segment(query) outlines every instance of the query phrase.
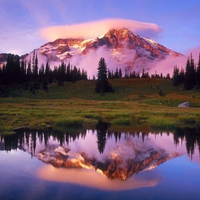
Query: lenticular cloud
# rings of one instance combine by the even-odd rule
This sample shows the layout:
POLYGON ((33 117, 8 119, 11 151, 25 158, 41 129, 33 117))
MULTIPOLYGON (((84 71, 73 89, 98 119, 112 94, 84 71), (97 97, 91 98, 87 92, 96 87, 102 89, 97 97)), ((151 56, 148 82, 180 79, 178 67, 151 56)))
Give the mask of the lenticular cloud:
POLYGON ((104 34, 110 29, 116 28, 114 29, 126 28, 139 35, 142 36, 154 38, 157 38, 162 31, 162 29, 157 25, 153 23, 147 23, 133 20, 123 19, 103 19, 103 20, 87 22, 78 24, 59 26, 52 26, 41 29, 40 32, 41 36, 48 41, 52 41, 57 39, 60 38, 81 38, 86 39, 98 37, 104 34))

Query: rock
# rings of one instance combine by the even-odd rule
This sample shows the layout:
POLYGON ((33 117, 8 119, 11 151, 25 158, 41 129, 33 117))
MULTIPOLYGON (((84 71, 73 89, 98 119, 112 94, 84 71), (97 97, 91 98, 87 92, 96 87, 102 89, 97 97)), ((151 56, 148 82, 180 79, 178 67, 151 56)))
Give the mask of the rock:
POLYGON ((190 103, 188 102, 184 102, 180 104, 179 103, 178 107, 190 107, 190 103))

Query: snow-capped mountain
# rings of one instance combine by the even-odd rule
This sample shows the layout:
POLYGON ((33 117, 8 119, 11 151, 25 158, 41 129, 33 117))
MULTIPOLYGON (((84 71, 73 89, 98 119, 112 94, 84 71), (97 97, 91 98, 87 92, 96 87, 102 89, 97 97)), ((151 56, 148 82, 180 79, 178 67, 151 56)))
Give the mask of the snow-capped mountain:
MULTIPOLYGON (((110 153, 109 158, 106 158, 105 161, 99 161, 95 158, 88 157, 88 155, 84 152, 81 153, 72 151, 68 148, 64 148, 60 146, 56 148, 54 147, 47 147, 52 150, 46 149, 38 153, 38 158, 45 163, 50 164, 57 168, 65 168, 70 169, 74 168, 79 169, 84 168, 90 170, 95 170, 100 173, 105 175, 107 178, 112 179, 126 180, 136 174, 143 171, 147 171, 151 170, 155 168, 159 165, 171 159, 179 156, 180 155, 176 152, 169 154, 163 149, 156 148, 142 149, 138 149, 134 158, 127 157, 128 152, 125 153, 121 151, 117 152, 121 147, 117 146, 116 149, 112 149, 110 153)), ((134 151, 135 146, 129 146, 130 151, 134 151)))
MULTIPOLYGON (((156 62, 161 61, 167 58, 168 56, 177 57, 181 56, 181 54, 167 48, 148 38, 141 37, 135 34, 128 29, 124 28, 125 29, 114 29, 110 30, 102 36, 92 39, 86 40, 78 38, 58 39, 52 42, 47 43, 35 50, 40 64, 44 63, 45 64, 48 60, 52 68, 53 66, 59 65, 61 61, 68 62, 78 67, 83 68, 91 74, 95 72, 100 58, 104 57, 107 63, 108 69, 116 69, 116 67, 120 67, 123 71, 126 69, 132 71, 141 72, 144 68, 147 72, 156 62)), ((28 61, 32 59, 33 53, 32 51, 25 59, 28 61)))

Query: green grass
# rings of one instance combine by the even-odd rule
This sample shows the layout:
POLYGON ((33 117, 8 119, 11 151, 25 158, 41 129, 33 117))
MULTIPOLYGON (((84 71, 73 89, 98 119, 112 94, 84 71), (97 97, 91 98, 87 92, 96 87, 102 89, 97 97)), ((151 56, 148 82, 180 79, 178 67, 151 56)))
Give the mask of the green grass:
POLYGON ((96 125, 100 119, 111 124, 113 129, 114 126, 124 126, 132 128, 139 126, 143 126, 153 128, 171 129, 178 126, 188 125, 196 126, 200 124, 200 92, 196 90, 189 91, 185 91, 180 87, 172 87, 172 80, 162 79, 114 79, 109 81, 115 89, 115 93, 108 93, 101 95, 94 92, 95 81, 78 81, 75 83, 66 83, 61 88, 55 83, 49 85, 49 92, 45 92, 41 90, 35 92, 37 94, 31 94, 28 90, 14 89, 15 96, 11 90, 9 97, 0 97, 0 133, 10 132, 17 127, 44 128, 51 126, 52 128, 75 126, 83 126, 96 125), (186 101, 190 102, 192 107, 188 108, 177 108, 178 104, 186 101), (161 90, 164 95, 160 95, 161 90))
POLYGON ((176 127, 176 121, 172 120, 174 119, 172 118, 161 116, 152 116, 149 121, 150 124, 152 128, 157 129, 161 129, 168 130, 175 129, 176 127))
POLYGON ((79 117, 69 117, 65 119, 56 119, 55 122, 55 126, 58 127, 67 127, 65 128, 70 127, 77 127, 82 126, 83 122, 83 119, 79 117))
POLYGON ((126 118, 122 117, 118 118, 111 120, 111 124, 116 125, 124 125, 129 126, 131 123, 131 119, 127 117, 126 118))

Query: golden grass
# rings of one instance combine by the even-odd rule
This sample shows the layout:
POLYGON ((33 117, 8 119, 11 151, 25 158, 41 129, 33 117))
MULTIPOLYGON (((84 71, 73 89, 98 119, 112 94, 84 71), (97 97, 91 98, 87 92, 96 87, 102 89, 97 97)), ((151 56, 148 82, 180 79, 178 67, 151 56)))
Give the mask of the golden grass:
POLYGON ((143 126, 155 128, 171 129, 183 124, 196 126, 200 124, 200 94, 197 90, 189 91, 184 91, 179 88, 173 88, 171 80, 151 79, 119 79, 110 81, 115 89, 115 93, 108 93, 102 96, 98 94, 94 93, 94 81, 79 81, 75 83, 65 83, 63 87, 58 87, 55 83, 49 86, 49 92, 38 91, 36 95, 30 95, 27 91, 21 92, 19 96, 14 98, 10 97, 6 98, 0 98, 0 133, 4 133, 17 127, 44 128, 49 126, 54 127, 64 126, 65 127, 71 126, 94 125, 101 119, 115 126, 127 126, 131 129, 135 126, 143 126), (185 101, 189 101, 193 107, 187 108, 177 108, 178 104, 185 101), (159 96, 159 90, 163 90, 164 96, 159 96))

